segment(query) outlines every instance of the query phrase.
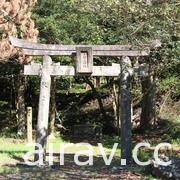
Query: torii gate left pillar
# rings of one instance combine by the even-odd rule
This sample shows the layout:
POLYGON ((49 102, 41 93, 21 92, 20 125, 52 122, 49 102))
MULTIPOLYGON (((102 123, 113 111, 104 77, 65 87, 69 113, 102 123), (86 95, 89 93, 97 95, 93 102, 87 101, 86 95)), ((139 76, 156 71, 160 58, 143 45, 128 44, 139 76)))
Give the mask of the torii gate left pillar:
POLYGON ((50 67, 52 63, 52 60, 50 56, 45 56, 43 57, 43 61, 40 77, 41 75, 40 91, 39 100, 38 117, 37 126, 36 143, 37 143, 42 146, 41 152, 38 153, 40 154, 35 154, 34 159, 36 161, 40 158, 39 156, 41 156, 42 159, 43 157, 43 161, 45 161, 46 151, 46 143, 48 132, 48 126, 49 108, 50 97, 51 79, 51 69, 50 67))

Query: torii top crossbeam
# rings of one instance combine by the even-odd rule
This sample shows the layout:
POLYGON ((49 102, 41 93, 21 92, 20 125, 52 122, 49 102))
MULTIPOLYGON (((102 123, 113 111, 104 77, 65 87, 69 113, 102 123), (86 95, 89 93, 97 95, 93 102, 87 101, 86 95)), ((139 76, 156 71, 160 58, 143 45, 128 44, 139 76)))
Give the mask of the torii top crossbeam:
POLYGON ((148 56, 151 48, 162 46, 159 40, 155 40, 150 43, 145 45, 142 47, 134 47, 131 45, 64 45, 46 44, 42 44, 30 42, 26 40, 18 39, 14 37, 10 36, 10 40, 13 46, 18 47, 23 49, 23 53, 26 55, 30 55, 34 56, 38 55, 42 56, 44 55, 57 56, 69 56, 76 52, 76 48, 80 47, 85 48, 92 48, 93 57, 94 56, 117 56, 115 57, 124 56, 148 56))

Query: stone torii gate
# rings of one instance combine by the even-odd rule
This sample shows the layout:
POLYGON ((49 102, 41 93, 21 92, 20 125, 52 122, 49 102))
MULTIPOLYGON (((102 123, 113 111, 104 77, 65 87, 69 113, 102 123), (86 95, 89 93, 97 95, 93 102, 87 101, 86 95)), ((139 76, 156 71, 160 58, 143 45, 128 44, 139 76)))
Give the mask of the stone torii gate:
MULTIPOLYGON (((24 66, 24 75, 39 75, 41 78, 40 90, 39 103, 38 115, 37 130, 36 142, 42 145, 43 149, 42 153, 45 161, 46 147, 46 143, 48 127, 49 106, 50 96, 51 76, 76 76, 74 75, 83 76, 116 76, 120 77, 121 90, 120 106, 121 132, 121 160, 125 159, 127 164, 131 163, 132 150, 131 143, 132 145, 131 128, 131 109, 130 86, 131 77, 134 72, 140 75, 146 75, 147 69, 144 65, 133 69, 131 66, 130 56, 136 57, 141 56, 149 56, 151 47, 158 47, 161 45, 159 41, 155 40, 145 48, 135 49, 130 45, 65 45, 43 44, 34 43, 24 40, 11 37, 10 36, 10 40, 13 46, 24 49, 23 50, 24 55, 37 56, 43 56, 43 60, 42 64, 33 64, 24 66), (112 66, 93 66, 93 57, 96 56, 122 57, 120 64, 112 64, 112 66), (76 60, 76 67, 70 66, 63 66, 59 63, 53 64, 50 56, 71 56, 75 54, 76 60)), ((35 161, 40 158, 35 154, 35 161)))

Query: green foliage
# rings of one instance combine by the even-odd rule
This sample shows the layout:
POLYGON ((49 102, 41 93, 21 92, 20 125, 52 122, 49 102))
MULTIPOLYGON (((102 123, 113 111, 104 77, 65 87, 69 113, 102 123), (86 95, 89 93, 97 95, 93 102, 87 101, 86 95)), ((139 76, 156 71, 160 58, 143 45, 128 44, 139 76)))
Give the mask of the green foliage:
POLYGON ((169 1, 148 1, 144 0, 138 1, 119 1, 115 0, 107 1, 102 1, 98 0, 94 1, 90 1, 86 0, 86 6, 82 5, 84 7, 84 11, 89 11, 94 12, 101 20, 97 22, 100 23, 104 31, 104 44, 131 44, 135 46, 137 45, 143 47, 143 43, 148 43, 155 39, 160 39, 162 42, 162 48, 159 50, 154 49, 149 59, 145 59, 145 63, 151 63, 157 74, 160 75, 162 71, 168 73, 166 70, 171 68, 171 72, 175 68, 179 61, 179 50, 180 46, 179 27, 179 20, 178 16, 180 12, 179 4, 177 0, 169 1))
POLYGON ((80 43, 84 44, 95 43, 97 44, 102 43, 102 38, 101 36, 102 32, 100 28, 96 22, 97 21, 97 17, 91 12, 82 12, 79 5, 73 1, 65 1, 65 0, 53 2, 50 0, 45 0, 43 1, 39 1, 34 11, 34 19, 36 20, 36 24, 39 28, 40 34, 40 38, 41 42, 51 43, 68 44, 80 44, 80 43))
POLYGON ((162 137, 162 139, 164 142, 168 142, 175 145, 179 145, 180 143, 180 136, 179 138, 180 130, 180 122, 175 122, 173 123, 166 120, 165 120, 163 121, 162 121, 164 125, 163 129, 164 129, 162 137))
POLYGON ((4 101, 0 101, 0 106, 3 106, 8 104, 8 102, 4 101))
POLYGON ((70 89, 70 93, 77 94, 82 94, 86 92, 86 89, 84 88, 85 86, 85 84, 81 85, 83 84, 74 84, 71 90, 70 89))
POLYGON ((153 158, 153 151, 151 150, 143 149, 139 149, 137 156, 138 158, 141 162, 145 162, 153 158))
POLYGON ((164 79, 160 82, 159 81, 157 85, 159 92, 157 93, 164 94, 170 92, 173 98, 174 97, 178 97, 180 94, 180 77, 178 76, 170 76, 172 77, 168 77, 164 79))

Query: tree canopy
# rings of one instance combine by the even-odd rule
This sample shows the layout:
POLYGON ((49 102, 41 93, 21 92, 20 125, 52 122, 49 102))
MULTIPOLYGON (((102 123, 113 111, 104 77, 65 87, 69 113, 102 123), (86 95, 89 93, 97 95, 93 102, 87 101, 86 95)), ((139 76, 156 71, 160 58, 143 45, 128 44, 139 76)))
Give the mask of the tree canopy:
POLYGON ((179 23, 180 5, 177 0, 167 1, 141 0, 136 1, 132 0, 124 0, 120 1, 114 0, 103 0, 105 1, 96 0, 92 1, 88 0, 80 1, 82 0, 72 0, 66 1, 64 0, 55 2, 50 0, 39 0, 37 5, 34 10, 34 18, 40 33, 39 36, 41 42, 49 43, 68 44, 131 44, 135 46, 142 46, 143 48, 144 43, 148 43, 155 39, 159 39, 163 42, 163 47, 152 55, 151 59, 158 69, 158 72, 166 64, 168 68, 178 63, 179 47, 179 23))

